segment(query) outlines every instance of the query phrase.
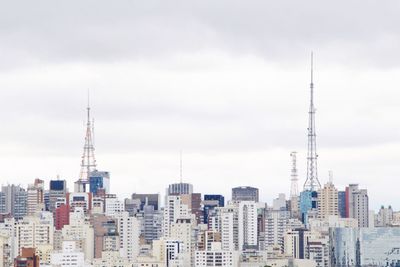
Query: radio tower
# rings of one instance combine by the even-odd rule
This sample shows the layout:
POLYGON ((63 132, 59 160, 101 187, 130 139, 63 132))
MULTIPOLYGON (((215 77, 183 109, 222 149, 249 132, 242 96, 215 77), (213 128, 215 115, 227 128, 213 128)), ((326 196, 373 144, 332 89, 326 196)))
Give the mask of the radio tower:
POLYGON ((297 197, 299 195, 298 188, 298 183, 297 164, 297 160, 296 156, 297 152, 293 151, 290 155, 292 159, 291 179, 290 199, 297 197))
POLYGON ((88 97, 87 115, 86 132, 85 141, 81 163, 81 168, 80 173, 79 180, 75 182, 75 192, 86 192, 86 185, 89 184, 89 177, 90 173, 96 169, 96 162, 95 158, 93 141, 94 131, 94 123, 91 122, 90 114, 89 95, 88 97))
POLYGON ((318 156, 316 150, 316 141, 315 120, 315 116, 314 97, 313 68, 313 53, 311 53, 311 71, 310 94, 310 102, 309 115, 308 138, 308 143, 307 166, 307 178, 304 184, 304 190, 316 191, 318 189, 322 187, 318 179, 317 166, 317 160, 318 156))

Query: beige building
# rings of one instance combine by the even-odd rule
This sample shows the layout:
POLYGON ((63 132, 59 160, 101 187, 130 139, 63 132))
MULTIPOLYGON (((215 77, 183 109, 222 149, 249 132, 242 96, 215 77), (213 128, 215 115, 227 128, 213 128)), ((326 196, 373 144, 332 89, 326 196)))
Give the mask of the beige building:
POLYGON ((334 183, 328 182, 330 183, 325 184, 323 188, 321 188, 318 192, 318 218, 322 219, 326 219, 330 216, 335 215, 337 216, 339 214, 338 209, 338 191, 333 184, 334 183))

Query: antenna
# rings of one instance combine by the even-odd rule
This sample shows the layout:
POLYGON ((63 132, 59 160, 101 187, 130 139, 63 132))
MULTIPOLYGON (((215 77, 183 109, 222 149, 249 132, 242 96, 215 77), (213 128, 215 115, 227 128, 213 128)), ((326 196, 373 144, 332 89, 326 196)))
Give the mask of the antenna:
POLYGON ((183 174, 182 176, 183 170, 182 155, 182 150, 180 150, 180 183, 183 183, 183 174))
POLYGON ((329 183, 332 184, 333 184, 333 171, 331 170, 329 170, 329 183))
POLYGON ((81 160, 81 167, 79 179, 75 184, 76 185, 75 190, 77 192, 86 192, 86 186, 89 182, 89 177, 91 172, 96 169, 97 164, 95 158, 93 141, 94 137, 94 130, 92 122, 90 115, 90 99, 89 88, 87 91, 87 113, 86 130, 85 141, 83 149, 83 154, 81 160))
POLYGON ((290 197, 293 198, 298 196, 298 183, 297 164, 297 153, 296 151, 292 151, 290 155, 292 159, 291 178, 291 182, 290 197))
POLYGON ((313 68, 313 52, 311 52, 311 67, 310 98, 309 116, 308 135, 308 142, 307 165, 307 176, 306 180, 304 184, 304 190, 314 191, 322 187, 318 179, 317 166, 317 161, 318 155, 316 151, 316 139, 315 120, 315 116, 314 97, 313 68))

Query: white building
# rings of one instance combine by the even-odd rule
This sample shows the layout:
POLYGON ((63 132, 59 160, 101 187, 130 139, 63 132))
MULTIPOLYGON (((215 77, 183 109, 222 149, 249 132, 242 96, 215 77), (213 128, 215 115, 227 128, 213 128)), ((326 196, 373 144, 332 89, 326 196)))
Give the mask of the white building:
POLYGON ((122 201, 115 197, 111 198, 106 198, 105 201, 105 215, 108 216, 113 216, 117 213, 123 212, 125 209, 124 201, 122 201))
POLYGON ((265 220, 265 246, 270 249, 275 247, 279 247, 282 253, 283 251, 283 240, 285 232, 288 230, 289 226, 290 212, 282 210, 268 210, 265 215, 266 215, 265 220))
POLYGON ((238 250, 239 246, 238 235, 238 207, 235 205, 229 204, 225 207, 216 207, 210 220, 211 222, 211 230, 216 231, 221 233, 222 250, 233 251, 238 250))
POLYGON ((177 219, 186 218, 190 218, 191 214, 187 205, 183 204, 180 196, 173 195, 171 196, 166 196, 166 204, 164 208, 163 225, 163 236, 168 238, 169 236, 170 238, 170 229, 171 225, 177 221, 177 219))
MULTIPOLYGON (((22 248, 35 248, 38 250, 42 249, 47 251, 47 246, 53 246, 53 235, 54 231, 53 218, 51 213, 47 212, 43 212, 35 216, 28 216, 23 218, 23 220, 17 221, 15 224, 15 232, 14 255, 19 255, 22 248)), ((51 255, 42 255, 41 260, 49 259, 51 255)))
POLYGON ((61 231, 62 241, 74 241, 76 245, 76 249, 84 252, 85 260, 91 262, 94 256, 94 231, 93 227, 88 220, 85 219, 85 215, 83 209, 81 208, 74 211, 75 212, 70 212, 70 224, 63 227, 61 231))
POLYGON ((73 241, 63 241, 62 246, 62 250, 51 253, 51 265, 54 266, 66 267, 69 266, 76 266, 80 267, 85 266, 84 253, 76 248, 76 243, 73 241))
POLYGON ((130 260, 136 259, 139 254, 139 244, 140 228, 140 224, 139 220, 135 217, 129 216, 129 212, 123 211, 125 212, 120 212, 115 214, 114 216, 117 220, 117 227, 119 235, 120 246, 120 255, 129 259, 130 260))
POLYGON ((247 248, 256 247, 258 243, 258 233, 257 228, 258 230, 257 219, 258 214, 257 211, 257 206, 256 202, 252 201, 240 201, 238 211, 238 238, 239 250, 243 250, 247 248))
POLYGON ((226 251, 222 250, 221 243, 219 242, 213 242, 211 246, 211 250, 199 251, 195 251, 195 259, 194 266, 198 267, 207 266, 216 266, 235 267, 239 267, 239 257, 238 252, 232 251, 226 251))

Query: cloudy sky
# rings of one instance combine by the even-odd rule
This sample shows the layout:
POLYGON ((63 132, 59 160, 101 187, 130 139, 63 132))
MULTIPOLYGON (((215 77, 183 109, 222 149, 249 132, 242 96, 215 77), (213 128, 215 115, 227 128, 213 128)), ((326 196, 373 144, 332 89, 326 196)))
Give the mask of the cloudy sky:
POLYGON ((245 185, 259 186, 262 200, 270 203, 279 192, 290 193, 290 151, 298 151, 299 188, 305 181, 310 51, 315 53, 315 93, 320 182, 328 181, 328 171, 333 170, 335 183, 340 189, 350 182, 368 188, 373 208, 390 204, 399 209, 400 163, 400 51, 400 1, 234 1, 230 0, 180 1, 91 1, 4 1, 0 3, 0 149, 1 183, 29 183, 38 177, 47 181, 59 175, 68 181, 71 190, 79 174, 83 142, 87 88, 91 93, 91 103, 96 126, 95 133, 96 156, 99 169, 111 171, 112 191, 125 197, 134 192, 164 192, 167 184, 179 181, 179 151, 183 150, 183 180, 194 184, 195 191, 206 193, 222 193, 230 197, 230 187, 245 185))

